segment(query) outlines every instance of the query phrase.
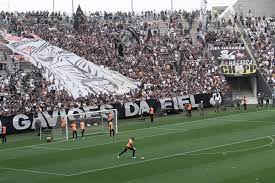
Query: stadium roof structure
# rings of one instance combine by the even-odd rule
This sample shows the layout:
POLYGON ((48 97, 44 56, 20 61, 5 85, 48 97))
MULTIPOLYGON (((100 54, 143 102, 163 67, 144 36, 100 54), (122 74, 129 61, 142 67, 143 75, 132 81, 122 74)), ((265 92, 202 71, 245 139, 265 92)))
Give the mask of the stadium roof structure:
POLYGON ((219 17, 220 18, 224 17, 225 16, 230 12, 232 13, 232 11, 240 15, 247 16, 249 15, 249 11, 251 12, 251 16, 259 16, 274 17, 275 15, 275 1, 273 0, 260 0, 262 1, 256 0, 232 0, 228 6, 214 6, 213 5, 212 10, 215 10, 221 13, 219 17))
POLYGON ((265 17, 273 16, 274 18, 275 14, 275 1, 273 0, 238 0, 233 6, 236 12, 241 13, 243 13, 243 16, 247 16, 249 11, 250 10, 251 10, 252 16, 267 16, 265 17))

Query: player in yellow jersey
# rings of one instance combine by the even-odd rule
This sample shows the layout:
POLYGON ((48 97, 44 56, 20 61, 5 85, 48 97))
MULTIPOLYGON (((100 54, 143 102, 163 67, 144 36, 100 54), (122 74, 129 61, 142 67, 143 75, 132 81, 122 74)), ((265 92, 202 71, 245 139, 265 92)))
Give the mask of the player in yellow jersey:
POLYGON ((132 157, 133 158, 137 158, 135 156, 136 148, 134 146, 134 137, 130 137, 132 138, 129 138, 128 143, 126 145, 124 150, 119 154, 117 158, 119 159, 121 155, 125 153, 127 150, 131 150, 133 152, 132 157))
POLYGON ((83 119, 80 123, 81 132, 82 138, 83 139, 84 139, 85 125, 85 123, 83 119))
POLYGON ((108 120, 109 124, 108 125, 109 129, 110 137, 114 137, 114 130, 113 121, 113 117, 112 113, 109 113, 108 116, 108 120))

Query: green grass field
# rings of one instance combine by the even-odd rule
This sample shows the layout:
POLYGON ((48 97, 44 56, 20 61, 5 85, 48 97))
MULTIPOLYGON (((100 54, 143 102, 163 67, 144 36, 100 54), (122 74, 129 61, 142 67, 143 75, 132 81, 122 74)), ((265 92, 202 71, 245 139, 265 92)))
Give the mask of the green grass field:
POLYGON ((272 183, 275 179, 275 109, 257 111, 254 107, 247 112, 238 112, 232 109, 225 112, 215 113, 209 110, 203 118, 194 111, 191 120, 183 114, 166 116, 157 118, 154 124, 150 124, 148 119, 142 122, 134 119, 121 121, 119 126, 120 132, 115 139, 109 138, 108 134, 87 136, 84 140, 70 141, 58 141, 51 143, 43 143, 33 134, 8 135, 8 144, 0 144, 0 182, 11 183, 61 183, 92 182, 103 183, 107 182, 118 183, 160 183, 175 182, 198 183, 234 183, 238 182, 247 183, 272 183), (135 143, 137 150, 137 159, 132 159, 130 151, 117 160, 117 155, 124 147, 130 136, 135 136, 135 143), (139 157, 145 157, 144 161, 139 157))

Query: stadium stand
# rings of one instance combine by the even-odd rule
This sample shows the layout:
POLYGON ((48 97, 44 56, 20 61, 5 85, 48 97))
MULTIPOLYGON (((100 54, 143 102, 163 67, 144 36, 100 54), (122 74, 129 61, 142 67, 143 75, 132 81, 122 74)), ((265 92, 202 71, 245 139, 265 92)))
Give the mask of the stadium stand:
MULTIPOLYGON (((19 36, 29 37, 34 34, 54 45, 74 53, 96 64, 112 70, 117 71, 126 76, 140 82, 139 89, 120 96, 111 94, 101 93, 97 95, 92 94, 88 96, 84 96, 74 99, 64 90, 60 91, 56 91, 52 89, 54 81, 47 81, 43 80, 43 70, 38 74, 29 74, 23 77, 20 82, 24 82, 23 86, 28 85, 28 80, 33 80, 37 81, 35 89, 39 91, 28 94, 11 89, 8 93, 12 95, 16 95, 19 97, 13 97, 1 102, 2 113, 11 114, 18 112, 24 112, 40 110, 51 110, 61 107, 67 108, 74 106, 121 102, 151 98, 169 97, 179 95, 209 93, 217 90, 223 93, 230 93, 230 88, 223 76, 219 72, 218 68, 203 50, 203 44, 199 42, 194 43, 189 34, 190 29, 192 29, 192 21, 196 16, 197 12, 189 13, 182 11, 177 11, 171 18, 165 10, 159 13, 144 12, 140 15, 136 15, 119 12, 114 14, 110 13, 95 13, 90 15, 85 22, 75 29, 71 23, 71 19, 64 14, 57 13, 51 14, 48 12, 32 12, 17 14, 1 12, 1 22, 8 27, 8 32, 13 33, 19 36), (123 51, 116 48, 114 41, 116 37, 120 38, 126 46, 123 51), (125 31, 129 27, 134 30, 134 35, 125 38, 125 31), (179 63, 181 52, 185 60, 179 63), (164 31, 159 28, 165 24, 167 29, 164 31), (43 94, 42 97, 35 96, 35 93, 43 94), (138 40, 139 44, 135 44, 133 39, 138 40), (18 102, 24 105, 17 105, 18 102)), ((5 88, 10 88, 13 79, 8 79, 5 88)), ((228 32, 219 32, 217 36, 221 35, 226 36, 228 32)))

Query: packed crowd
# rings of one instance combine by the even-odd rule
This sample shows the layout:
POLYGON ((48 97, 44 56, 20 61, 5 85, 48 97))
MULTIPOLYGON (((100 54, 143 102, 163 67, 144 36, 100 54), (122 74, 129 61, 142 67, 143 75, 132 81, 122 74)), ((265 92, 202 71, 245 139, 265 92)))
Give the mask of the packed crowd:
POLYGON ((271 17, 270 18, 262 17, 247 17, 245 18, 241 18, 241 22, 245 29, 246 34, 250 40, 254 53, 255 56, 257 61, 258 67, 262 69, 262 72, 266 78, 269 84, 273 86, 275 89, 275 33, 275 19, 271 17))
POLYGON ((241 36, 240 32, 236 31, 233 29, 225 29, 221 30, 209 31, 206 35, 206 42, 217 45, 222 46, 230 46, 234 44, 242 44, 241 36))
MULTIPOLYGON (((20 36, 28 37, 31 34, 35 34, 54 45, 63 48, 76 54, 94 63, 117 71, 126 76, 135 80, 140 81, 141 84, 139 89, 120 96, 115 96, 111 94, 105 94, 91 95, 74 99, 64 90, 58 92, 54 88, 53 81, 45 81, 42 76, 35 73, 31 73, 26 80, 37 81, 34 85, 32 92, 25 92, 24 96, 18 94, 12 90, 7 89, 12 94, 16 94, 9 102, 10 106, 5 102, 1 102, 1 108, 7 115, 19 112, 33 112, 39 110, 53 110, 59 108, 67 108, 86 105, 96 105, 152 98, 157 98, 181 95, 192 94, 210 93, 217 90, 223 93, 231 92, 225 78, 219 73, 218 69, 213 62, 204 57, 203 44, 194 42, 188 33, 189 31, 183 29, 181 22, 182 18, 189 23, 189 28, 192 23, 192 19, 196 16, 195 13, 188 13, 184 11, 175 12, 172 17, 166 10, 159 13, 151 12, 144 12, 139 15, 118 12, 114 14, 97 12, 89 15, 84 23, 80 25, 78 29, 74 29, 68 16, 59 13, 53 14, 46 12, 35 12, 23 14, 14 14, 2 13, 2 22, 7 22, 10 24, 9 31, 14 31, 20 36), (114 43, 115 37, 121 40, 126 40, 122 56, 114 43), (125 30, 129 27, 133 27, 138 38, 132 42, 133 38, 125 37, 125 30), (168 29, 167 33, 161 34, 160 24, 166 25, 168 29)), ((226 37, 227 33, 218 33, 226 37)))

